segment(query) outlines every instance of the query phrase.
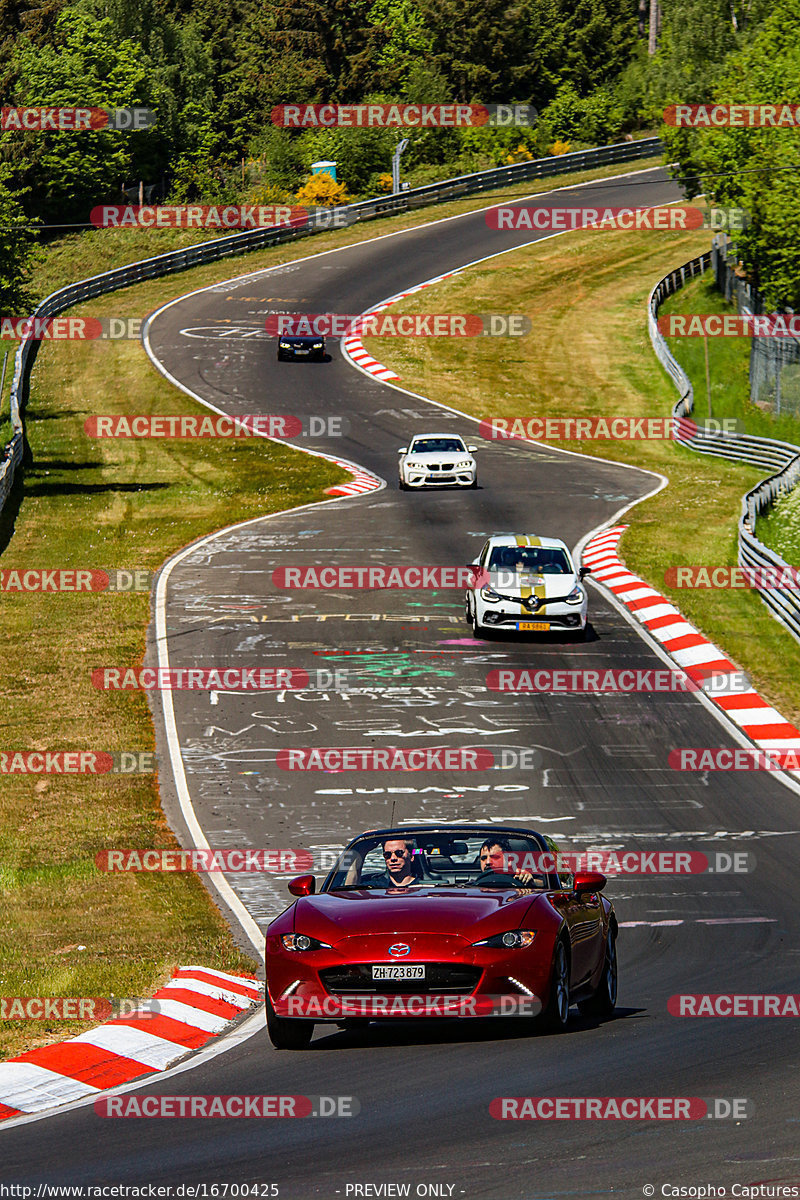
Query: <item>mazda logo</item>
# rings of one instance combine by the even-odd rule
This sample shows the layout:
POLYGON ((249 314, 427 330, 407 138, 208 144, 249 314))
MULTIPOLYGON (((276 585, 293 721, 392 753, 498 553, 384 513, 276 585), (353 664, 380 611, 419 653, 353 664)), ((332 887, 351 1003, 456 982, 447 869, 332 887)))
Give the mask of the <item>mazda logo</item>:
POLYGON ((410 952, 410 946, 404 943, 397 943, 389 947, 388 953, 394 957, 402 957, 408 955, 410 952))

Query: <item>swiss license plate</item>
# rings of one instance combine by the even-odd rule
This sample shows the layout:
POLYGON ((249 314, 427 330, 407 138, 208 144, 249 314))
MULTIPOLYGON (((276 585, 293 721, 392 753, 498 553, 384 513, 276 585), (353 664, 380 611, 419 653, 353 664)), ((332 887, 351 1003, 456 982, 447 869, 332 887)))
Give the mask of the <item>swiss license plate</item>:
POLYGON ((372 980, 425 980, 425 965, 372 965, 372 980))
POLYGON ((307 349, 296 348, 294 352, 296 354, 303 355, 307 355, 310 351, 307 349))
POLYGON ((520 631, 549 631, 550 627, 550 622, 519 622, 516 628, 520 631))

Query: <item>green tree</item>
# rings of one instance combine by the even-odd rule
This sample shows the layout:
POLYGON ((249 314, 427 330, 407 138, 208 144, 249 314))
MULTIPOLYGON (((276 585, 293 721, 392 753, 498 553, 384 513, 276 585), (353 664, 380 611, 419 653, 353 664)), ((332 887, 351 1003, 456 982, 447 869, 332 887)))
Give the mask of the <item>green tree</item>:
POLYGON ((35 250, 35 236, 32 223, 25 213, 18 194, 11 181, 11 168, 0 163, 0 315, 24 315, 32 303, 28 288, 30 266, 35 250))
MULTIPOLYGON (((14 105, 112 108, 148 104, 147 65, 140 47, 130 39, 117 41, 111 20, 98 21, 85 12, 66 8, 56 21, 54 45, 36 46, 24 36, 18 40, 12 60, 16 76, 13 101, 14 105)), ((70 132, 6 132, 0 135, 0 156, 13 164, 18 181, 26 191, 24 206, 51 224, 87 221, 90 208, 117 194, 125 181, 130 179, 135 139, 144 139, 140 150, 150 135, 146 132, 130 133, 101 129, 70 132)))
MULTIPOLYGON (((797 128, 733 128, 717 130, 688 129, 665 126, 663 132, 669 162, 675 160, 689 196, 705 193, 715 203, 742 207, 750 213, 750 226, 736 237, 736 242, 757 287, 763 291, 768 308, 783 305, 800 308, 800 206, 798 136, 797 128)), ((747 39, 744 48, 729 56, 708 101, 719 103, 800 105, 800 13, 794 0, 776 0, 770 13, 747 39)))
POLYGON ((377 56, 375 63, 376 73, 382 89, 394 90, 406 98, 406 90, 412 83, 421 65, 433 51, 433 37, 416 0, 373 0, 367 16, 370 23, 386 31, 387 40, 377 56))

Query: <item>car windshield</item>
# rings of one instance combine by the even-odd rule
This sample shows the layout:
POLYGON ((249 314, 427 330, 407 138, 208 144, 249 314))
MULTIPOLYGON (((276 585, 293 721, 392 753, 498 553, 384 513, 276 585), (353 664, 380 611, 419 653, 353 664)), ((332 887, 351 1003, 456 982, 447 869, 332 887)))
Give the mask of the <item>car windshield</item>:
POLYGON ((467 453, 465 444, 460 437, 424 437, 414 439, 410 448, 410 453, 414 454, 435 453, 467 453))
POLYGON ((401 830, 395 835, 366 835, 356 840, 342 853, 323 890, 353 889, 383 891, 400 887, 450 888, 522 886, 543 889, 549 886, 547 873, 558 849, 548 838, 544 852, 534 836, 499 834, 490 827, 478 829, 472 827, 462 832, 450 829, 418 831, 407 834, 401 830), (519 871, 529 875, 522 883, 514 884, 514 877, 519 871), (485 862, 481 863, 482 850, 485 862))
POLYGON ((565 552, 557 547, 532 547, 496 546, 492 549, 489 564, 489 570, 502 570, 516 572, 531 572, 544 575, 550 574, 555 575, 571 574, 572 570, 565 552))

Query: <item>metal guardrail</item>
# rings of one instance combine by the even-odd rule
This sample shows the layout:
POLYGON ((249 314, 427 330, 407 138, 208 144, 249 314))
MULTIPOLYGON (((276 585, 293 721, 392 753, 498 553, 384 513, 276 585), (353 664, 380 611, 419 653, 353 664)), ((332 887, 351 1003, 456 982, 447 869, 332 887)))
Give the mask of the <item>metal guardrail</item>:
MULTIPOLYGON (((714 250, 688 262, 662 279, 651 292, 648 304, 648 323, 650 338, 655 353, 680 392, 680 398, 673 408, 673 416, 676 422, 676 441, 693 450, 770 469, 773 473, 743 497, 738 529, 738 558, 740 566, 773 572, 792 572, 790 565, 755 536, 757 518, 782 494, 792 489, 800 479, 800 447, 786 442, 730 432, 712 432, 698 427, 683 434, 679 420, 690 416, 695 404, 692 384, 671 353, 657 326, 658 309, 666 297, 674 293, 690 279, 713 266, 721 243, 715 238, 714 250)), ((800 639, 800 592, 793 590, 757 588, 762 599, 772 613, 796 638, 800 639)))
MULTIPOLYGON (((590 149, 492 169, 450 179, 390 196, 378 197, 333 209, 315 211, 306 227, 271 227, 213 239, 184 250, 174 251, 91 277, 60 289, 45 298, 34 311, 33 318, 54 316, 75 304, 148 279, 160 277, 231 256, 328 230, 338 224, 347 225, 525 181, 648 157, 660 153, 663 147, 658 137, 590 149)), ((28 338, 18 348, 10 396, 10 415, 14 433, 0 461, 0 510, 12 486, 16 468, 30 457, 24 430, 24 414, 36 342, 28 338)))

